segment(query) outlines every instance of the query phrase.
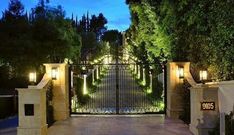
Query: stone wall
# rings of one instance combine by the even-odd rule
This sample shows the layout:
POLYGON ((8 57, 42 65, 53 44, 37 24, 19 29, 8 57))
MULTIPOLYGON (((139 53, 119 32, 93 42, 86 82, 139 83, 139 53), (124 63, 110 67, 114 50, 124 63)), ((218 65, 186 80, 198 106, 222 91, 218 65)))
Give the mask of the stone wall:
POLYGON ((218 98, 219 96, 220 113, 231 113, 229 112, 233 111, 234 107, 234 81, 223 81, 225 82, 220 82, 219 85, 218 98))
POLYGON ((191 119, 190 128, 191 132, 195 135, 208 135, 208 131, 212 130, 215 126, 217 122, 217 119, 219 115, 219 111, 218 92, 218 86, 214 84, 212 85, 200 84, 202 85, 193 86, 195 87, 190 88, 191 108, 191 119), (202 107, 202 103, 204 103, 205 102, 210 102, 214 103, 214 107, 215 106, 214 110, 203 110, 202 107))

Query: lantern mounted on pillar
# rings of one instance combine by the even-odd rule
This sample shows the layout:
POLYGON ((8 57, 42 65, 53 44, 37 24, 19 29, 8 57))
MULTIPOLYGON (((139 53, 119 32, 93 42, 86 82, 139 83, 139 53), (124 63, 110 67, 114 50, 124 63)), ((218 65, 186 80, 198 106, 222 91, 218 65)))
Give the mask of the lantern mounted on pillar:
POLYGON ((57 67, 53 67, 51 70, 51 76, 52 80, 57 80, 58 78, 58 68, 57 67))
POLYGON ((206 81, 208 77, 208 75, 207 70, 201 70, 199 73, 200 77, 200 81, 206 81))
POLYGON ((177 72, 179 79, 184 79, 184 67, 180 66, 178 66, 178 71, 177 72))
POLYGON ((34 83, 36 83, 36 72, 30 72, 29 75, 29 82, 34 83))

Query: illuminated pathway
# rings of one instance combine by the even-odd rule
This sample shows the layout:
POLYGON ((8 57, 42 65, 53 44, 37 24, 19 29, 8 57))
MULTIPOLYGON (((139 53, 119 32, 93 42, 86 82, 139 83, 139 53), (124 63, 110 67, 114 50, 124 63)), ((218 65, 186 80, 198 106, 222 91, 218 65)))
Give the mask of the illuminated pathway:
MULTIPOLYGON (((142 90, 136 83, 126 66, 119 66, 119 112, 122 113, 140 113, 153 112, 157 112, 157 108, 153 107, 150 101, 147 99, 146 94, 142 90)), ((90 113, 101 114, 116 113, 116 106, 117 108, 116 101, 116 73, 115 66, 109 66, 106 76, 103 78, 101 83, 98 87, 96 92, 92 94, 90 94, 91 98, 88 103, 81 108, 77 109, 77 112, 82 113, 90 113)))

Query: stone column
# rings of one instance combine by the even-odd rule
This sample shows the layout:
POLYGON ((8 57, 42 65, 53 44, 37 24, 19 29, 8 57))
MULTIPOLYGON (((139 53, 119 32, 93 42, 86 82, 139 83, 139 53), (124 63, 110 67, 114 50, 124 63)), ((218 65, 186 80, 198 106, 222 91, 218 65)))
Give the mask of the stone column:
POLYGON ((208 131, 213 130, 217 122, 219 114, 219 110, 218 93, 218 86, 216 85, 198 85, 198 86, 190 88, 191 115, 191 122, 189 127, 191 132, 195 135, 208 135, 208 131), (213 106, 211 107, 214 107, 214 110, 210 110, 209 109, 211 106, 209 105, 204 107, 208 107, 208 109, 208 110, 204 110, 203 106, 201 104, 206 102, 214 102, 213 106))
POLYGON ((181 114, 181 113, 183 110, 183 99, 182 101, 183 95, 183 87, 182 89, 183 81, 184 79, 179 78, 178 73, 178 67, 183 67, 184 69, 184 78, 191 74, 189 74, 190 63, 188 62, 169 62, 167 65, 167 105, 166 112, 167 116, 173 118, 178 119, 181 114))
POLYGON ((44 89, 28 88, 30 89, 24 88, 26 89, 16 89, 18 90, 19 100, 18 98, 19 104, 18 102, 19 106, 19 125, 17 129, 17 135, 47 135, 46 113, 46 90, 44 89))
POLYGON ((220 135, 225 135, 225 113, 220 113, 220 135))
POLYGON ((63 63, 61 64, 44 64, 46 68, 46 74, 50 77, 52 77, 52 69, 57 69, 58 75, 56 79, 52 79, 53 83, 53 98, 52 102, 54 111, 54 119, 57 120, 65 120, 70 116, 69 99, 69 69, 67 64, 63 63))

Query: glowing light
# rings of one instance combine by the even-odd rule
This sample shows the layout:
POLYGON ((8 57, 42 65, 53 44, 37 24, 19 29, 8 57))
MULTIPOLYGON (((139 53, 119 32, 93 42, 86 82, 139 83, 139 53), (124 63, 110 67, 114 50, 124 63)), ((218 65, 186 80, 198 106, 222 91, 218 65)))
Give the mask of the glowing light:
POLYGON ((71 81, 71 88, 73 88, 74 87, 73 82, 74 82, 73 77, 74 73, 75 72, 71 71, 71 79, 70 77, 71 81))
POLYGON ((97 65, 96 74, 97 79, 99 79, 99 67, 97 65))
POLYGON ((137 79, 140 79, 140 65, 138 65, 138 72, 137 75, 138 73, 137 79))
POLYGON ((137 65, 135 63, 134 68, 134 74, 137 74, 137 65))
POLYGON ((94 86, 95 82, 94 73, 94 68, 92 71, 92 83, 94 86))
POLYGON ((98 63, 98 60, 94 60, 94 63, 98 63))
POLYGON ((58 78, 58 68, 57 67, 53 67, 51 70, 51 76, 52 80, 57 80, 58 78))
POLYGON ((165 106, 166 105, 162 102, 159 103, 159 107, 162 111, 163 110, 165 106))
POLYGON ((146 84, 146 79, 145 72, 145 68, 143 68, 143 78, 142 85, 145 86, 146 84))
POLYGON ((150 88, 148 88, 146 92, 148 93, 146 94, 151 94, 152 93, 152 89, 150 88))
POLYGON ((153 90, 152 85, 152 73, 150 71, 150 86, 148 91, 146 92, 150 94, 151 92, 152 94, 152 88, 153 90))
POLYGON ((84 95, 88 94, 87 87, 87 80, 86 82, 87 75, 82 76, 84 77, 83 92, 84 95))
POLYGON ((177 73, 179 78, 182 79, 184 78, 184 67, 178 67, 177 73))
POLYGON ((200 74, 200 80, 202 81, 207 80, 208 74, 206 70, 201 70, 199 74, 200 74))
POLYGON ((29 74, 29 82, 31 82, 35 83, 36 81, 36 72, 32 72, 30 73, 29 74))
POLYGON ((83 65, 82 70, 86 70, 86 67, 84 66, 83 65))
POLYGON ((104 57, 104 64, 108 64, 109 63, 108 58, 107 56, 105 59, 104 57))

